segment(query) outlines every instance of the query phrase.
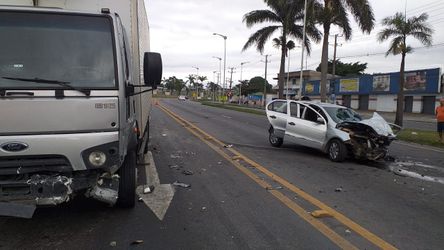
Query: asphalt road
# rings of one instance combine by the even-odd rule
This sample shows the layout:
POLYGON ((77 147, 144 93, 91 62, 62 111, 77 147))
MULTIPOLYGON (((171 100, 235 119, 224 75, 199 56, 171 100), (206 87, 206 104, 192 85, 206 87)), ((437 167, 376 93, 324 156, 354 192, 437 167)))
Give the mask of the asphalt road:
MULTIPOLYGON (((309 223, 304 214, 298 214, 289 204, 297 204, 303 208, 305 213, 316 209, 313 204, 303 199, 299 192, 305 192, 393 246, 403 249, 441 249, 444 244, 444 184, 439 183, 444 175, 444 151, 419 147, 413 144, 395 143, 390 148, 391 154, 398 162, 361 163, 352 161, 333 163, 323 154, 315 150, 287 144, 277 150, 268 144, 266 117, 204 106, 197 103, 174 100, 161 100, 161 104, 191 123, 251 159, 278 176, 285 178, 290 184, 300 189, 298 194, 251 168, 253 178, 221 155, 158 107, 154 107, 151 128, 151 148, 162 185, 177 181, 192 185, 188 188, 176 187, 175 195, 162 221, 142 202, 138 202, 133 210, 110 208, 97 202, 79 198, 68 204, 59 207, 38 209, 33 219, 0 218, 0 249, 188 249, 338 249, 338 240, 333 240, 321 232, 322 227, 309 223), (275 190, 268 190, 259 185, 260 181, 269 181, 275 190), (394 173, 400 167, 413 177, 400 176, 394 173), (276 198, 279 191, 289 199, 285 202, 276 198), (193 175, 184 175, 184 170, 192 171, 193 175), (142 244, 131 244, 136 240, 143 240, 142 244)), ((359 248, 376 249, 370 240, 375 238, 361 236, 348 226, 331 218, 313 219, 322 222, 341 238, 359 248)))

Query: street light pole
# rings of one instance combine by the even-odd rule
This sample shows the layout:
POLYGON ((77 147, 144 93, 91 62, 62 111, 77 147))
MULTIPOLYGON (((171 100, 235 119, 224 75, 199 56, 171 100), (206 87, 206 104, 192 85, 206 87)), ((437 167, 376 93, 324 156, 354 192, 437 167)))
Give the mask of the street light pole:
POLYGON ((303 76, 304 54, 306 35, 306 29, 307 11, 307 0, 305 0, 304 9, 304 16, 303 33, 303 37, 301 46, 302 46, 301 64, 300 75, 300 87, 298 92, 297 99, 300 100, 301 98, 302 86, 303 76))
POLYGON ((240 79, 239 95, 239 104, 241 104, 242 90, 242 81, 243 65, 250 62, 248 62, 248 61, 246 62, 241 62, 240 66, 241 64, 240 79))
POLYGON ((263 100, 263 105, 265 108, 266 102, 265 97, 266 99, 266 94, 267 78, 267 71, 268 57, 272 55, 267 54, 266 56, 265 54, 265 80, 264 85, 263 100))
POLYGON ((221 84, 220 79, 221 81, 220 77, 221 79, 221 64, 222 58, 214 56, 212 57, 215 58, 219 60, 219 70, 218 81, 218 85, 219 85, 221 84))
POLYGON ((191 67, 197 70, 196 78, 197 86, 196 84, 197 88, 197 100, 199 96, 199 88, 198 84, 200 83, 197 82, 199 75, 199 67, 195 66, 191 67))
POLYGON ((212 34, 215 35, 222 37, 224 40, 224 65, 223 78, 222 78, 224 82, 223 83, 223 93, 225 96, 225 80, 226 64, 226 46, 227 36, 221 34, 215 33, 212 34))

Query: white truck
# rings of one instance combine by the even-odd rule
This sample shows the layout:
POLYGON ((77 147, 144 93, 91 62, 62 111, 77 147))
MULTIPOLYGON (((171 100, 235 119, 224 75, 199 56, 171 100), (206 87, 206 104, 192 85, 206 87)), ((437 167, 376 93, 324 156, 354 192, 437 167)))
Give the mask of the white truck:
POLYGON ((160 82, 162 73, 161 54, 149 52, 149 30, 144 0, 0 0, 0 215, 31 216, 36 206, 45 205, 55 205, 69 201, 77 194, 83 194, 112 205, 117 204, 123 207, 133 207, 135 203, 136 163, 147 150, 152 92, 160 82))

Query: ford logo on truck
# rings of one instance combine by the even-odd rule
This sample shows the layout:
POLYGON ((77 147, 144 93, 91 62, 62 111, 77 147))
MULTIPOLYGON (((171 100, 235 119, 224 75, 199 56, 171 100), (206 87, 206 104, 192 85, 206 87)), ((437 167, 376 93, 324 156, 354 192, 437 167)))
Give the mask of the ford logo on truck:
POLYGON ((28 148, 29 147, 26 143, 18 142, 9 142, 1 145, 1 148, 6 151, 11 152, 15 152, 22 151, 28 148))

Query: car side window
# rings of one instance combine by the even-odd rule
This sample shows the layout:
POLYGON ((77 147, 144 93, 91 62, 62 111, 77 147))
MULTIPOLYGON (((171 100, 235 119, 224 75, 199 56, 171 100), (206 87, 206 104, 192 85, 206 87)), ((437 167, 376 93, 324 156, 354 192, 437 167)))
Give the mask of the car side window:
POLYGON ((311 108, 309 108, 309 107, 302 104, 299 105, 304 106, 304 110, 305 110, 301 117, 301 119, 307 120, 312 122, 316 122, 318 121, 318 117, 321 117, 311 108))
POLYGON ((290 116, 296 118, 298 118, 298 104, 294 102, 291 102, 290 105, 290 116))
POLYGON ((327 115, 325 113, 321 108, 315 105, 310 105, 310 107, 311 107, 315 110, 327 121, 328 121, 327 115))
POLYGON ((269 111, 270 110, 276 112, 287 114, 287 102, 285 101, 276 101, 267 106, 269 111))

